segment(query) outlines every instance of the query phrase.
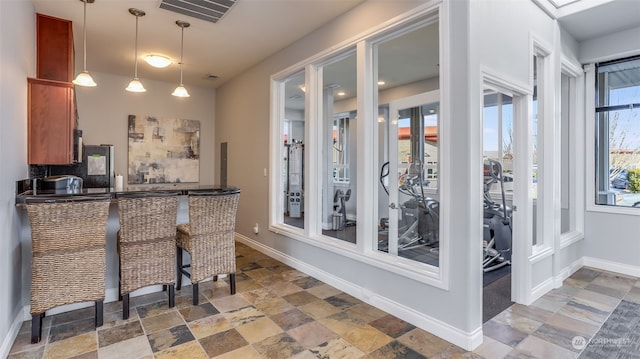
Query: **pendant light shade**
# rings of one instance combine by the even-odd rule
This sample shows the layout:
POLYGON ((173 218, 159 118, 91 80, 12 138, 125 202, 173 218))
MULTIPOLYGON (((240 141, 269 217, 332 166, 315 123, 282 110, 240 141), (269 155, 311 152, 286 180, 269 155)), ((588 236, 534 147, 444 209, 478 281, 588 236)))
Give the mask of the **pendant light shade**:
POLYGON ((88 87, 94 87, 97 85, 91 76, 88 72, 86 66, 86 3, 94 3, 95 0, 80 0, 83 4, 84 9, 83 30, 83 71, 79 73, 76 77, 72 82, 76 85, 88 87))
POLYGON ((134 64, 134 77, 127 87, 126 90, 130 92, 146 92, 146 90, 138 78, 137 71, 138 58, 137 54, 138 40, 138 20, 140 16, 145 16, 145 12, 141 10, 133 8, 129 8, 129 12, 136 17, 136 26, 135 41, 134 64))
POLYGON ((190 23, 181 20, 177 20, 176 23, 181 29, 181 49, 180 64, 179 62, 180 68, 180 84, 174 91, 171 95, 178 97, 188 97, 190 96, 183 84, 183 73, 182 69, 183 61, 183 56, 184 34, 184 28, 189 27, 190 23))
POLYGON ((181 85, 177 87, 176 88, 173 92, 172 95, 178 97, 188 97, 190 96, 185 87, 181 85))

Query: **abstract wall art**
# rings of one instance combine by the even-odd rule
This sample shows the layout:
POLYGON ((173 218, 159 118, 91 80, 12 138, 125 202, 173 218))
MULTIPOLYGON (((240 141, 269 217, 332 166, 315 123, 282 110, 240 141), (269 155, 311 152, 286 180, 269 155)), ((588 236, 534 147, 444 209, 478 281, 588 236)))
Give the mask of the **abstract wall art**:
POLYGON ((138 115, 128 115, 128 184, 153 184, 199 182, 200 122, 196 120, 192 120, 138 115))

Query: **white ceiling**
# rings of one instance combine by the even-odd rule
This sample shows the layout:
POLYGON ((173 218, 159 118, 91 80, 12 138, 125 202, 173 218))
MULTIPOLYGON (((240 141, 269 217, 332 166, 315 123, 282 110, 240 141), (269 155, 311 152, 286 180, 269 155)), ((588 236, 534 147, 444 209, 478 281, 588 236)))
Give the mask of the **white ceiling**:
MULTIPOLYGON (((147 15, 139 18, 138 60, 138 76, 141 80, 150 79, 168 82, 179 82, 180 29, 174 22, 182 19, 192 25, 184 30, 184 86, 217 87, 229 79, 358 5, 362 0, 239 0, 219 22, 213 23, 182 15, 159 8, 160 0, 95 0, 94 4, 87 4, 87 68, 89 72, 95 71, 134 77, 135 17, 129 13, 128 8, 142 9, 147 15), (141 60, 145 54, 161 53, 173 59, 174 63, 165 69, 153 68, 141 60), (208 79, 208 74, 216 75, 219 79, 208 79)), ((83 3, 79 0, 32 0, 36 12, 73 21, 76 58, 76 69, 82 69, 82 51, 83 3)))
MULTIPOLYGON (((556 16, 561 26, 571 34, 578 42, 629 29, 640 27, 640 0, 574 0, 572 1, 565 1, 566 5, 558 6, 556 16)), ((640 39, 640 32, 637 37, 640 39)))
MULTIPOLYGON (((366 0, 239 0, 217 24, 189 17, 159 8, 160 0, 97 0, 87 6, 87 68, 89 72, 96 71, 133 77, 135 28, 135 17, 129 13, 128 8, 139 8, 147 13, 139 19, 138 55, 139 59, 138 75, 142 82, 147 79, 179 83, 180 28, 175 24, 175 20, 186 20, 192 25, 184 30, 184 82, 186 86, 218 87, 231 78, 353 8, 366 0), (141 60, 145 54, 160 53, 171 57, 175 63, 164 69, 152 68, 141 60), (213 80, 207 77, 211 74, 219 77, 213 80)), ((552 5, 551 10, 560 23, 576 40, 581 41, 615 32, 640 26, 640 0, 555 0, 556 4, 547 0, 552 5)), ((79 0, 32 0, 36 12, 73 21, 77 70, 82 68, 82 47, 83 3, 79 0)))

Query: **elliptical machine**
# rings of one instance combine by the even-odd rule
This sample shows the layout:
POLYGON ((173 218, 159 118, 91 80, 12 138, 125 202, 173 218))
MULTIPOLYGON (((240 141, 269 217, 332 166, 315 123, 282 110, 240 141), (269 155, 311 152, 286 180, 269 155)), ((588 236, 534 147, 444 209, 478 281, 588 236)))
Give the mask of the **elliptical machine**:
MULTIPOLYGON (((398 188, 399 192, 411 197, 400 205, 401 213, 398 225, 398 250, 406 250, 416 248, 423 246, 436 246, 439 241, 439 202, 424 195, 424 183, 421 169, 415 173, 407 173, 403 184, 398 188)), ((384 182, 385 178, 389 176, 389 162, 385 162, 382 167, 379 180, 386 193, 389 194, 388 189, 384 182)), ((388 235, 389 229, 389 218, 381 218, 379 224, 379 234, 388 235)), ((378 248, 384 251, 388 251, 388 240, 378 242, 378 248)))
POLYGON ((490 159, 485 159, 484 168, 484 207, 483 230, 483 272, 489 272, 511 264, 512 232, 512 208, 506 205, 506 200, 502 167, 500 162, 490 159), (496 203, 492 198, 490 192, 494 183, 499 183, 501 195, 502 203, 496 203))

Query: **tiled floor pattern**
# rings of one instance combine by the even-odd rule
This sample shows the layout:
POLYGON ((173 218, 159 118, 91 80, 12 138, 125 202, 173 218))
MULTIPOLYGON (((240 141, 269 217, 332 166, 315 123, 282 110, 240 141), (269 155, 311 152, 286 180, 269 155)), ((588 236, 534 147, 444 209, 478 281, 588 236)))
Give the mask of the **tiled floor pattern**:
POLYGON ((530 306, 514 305, 484 325, 484 344, 474 352, 468 352, 258 252, 242 244, 237 244, 237 295, 231 296, 226 281, 208 282, 200 284, 200 306, 192 306, 190 285, 177 292, 176 307, 168 309, 165 293, 155 293, 133 298, 130 319, 123 322, 120 302, 105 304, 105 324, 96 330, 93 326, 93 307, 44 318, 43 341, 30 345, 30 321, 25 322, 13 345, 9 358, 113 358, 122 359, 145 358, 201 358, 240 359, 267 358, 271 359, 354 358, 576 358, 580 352, 571 345, 573 336, 591 338, 622 299, 640 303, 640 281, 636 278, 583 268, 566 280, 564 286, 551 292, 530 306))

